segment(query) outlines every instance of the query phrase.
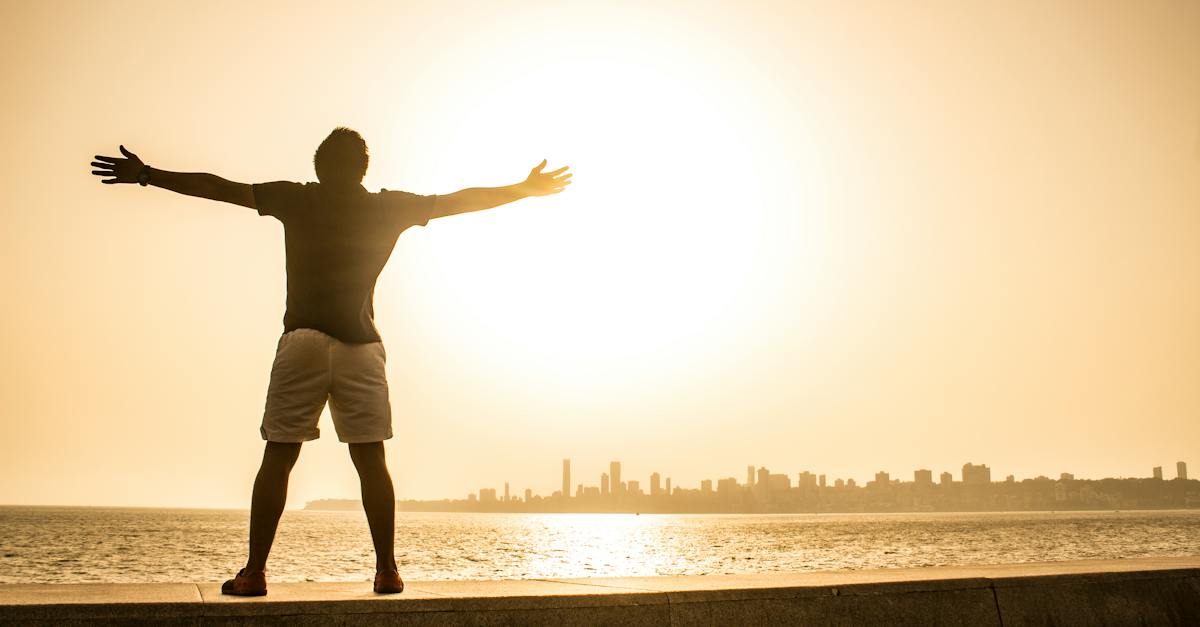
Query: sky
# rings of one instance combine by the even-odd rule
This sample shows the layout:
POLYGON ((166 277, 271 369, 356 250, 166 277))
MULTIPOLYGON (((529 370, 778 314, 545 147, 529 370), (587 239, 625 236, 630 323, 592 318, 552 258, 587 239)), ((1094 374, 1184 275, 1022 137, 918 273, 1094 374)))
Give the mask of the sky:
MULTIPOLYGON (((377 324, 385 341, 396 437, 385 445, 399 498, 458 498, 484 487, 548 494, 560 486, 561 459, 570 457, 577 482, 594 485, 613 459, 635 480, 657 471, 680 487, 745 473, 746 465, 864 480, 881 470, 910 480, 915 468, 958 473, 965 462, 988 463, 994 476, 1141 476, 1184 459, 1200 470, 1200 14, 1196 2, 547 2, 183 3, 6 2, 3 6, 0 184, 0 342, 0 503, 246 508, 262 445, 258 430, 286 295, 282 226, 247 209, 134 186, 103 186, 89 174, 91 157, 127 146, 156 168, 214 173, 234 181, 313 180, 312 150, 335 125, 359 129, 372 151, 365 186, 429 194, 517 182, 543 158, 576 172, 567 193, 432 222, 404 233, 375 290, 377 324)), ((356 475, 325 414, 321 439, 304 445, 288 503, 359 496, 356 475)))

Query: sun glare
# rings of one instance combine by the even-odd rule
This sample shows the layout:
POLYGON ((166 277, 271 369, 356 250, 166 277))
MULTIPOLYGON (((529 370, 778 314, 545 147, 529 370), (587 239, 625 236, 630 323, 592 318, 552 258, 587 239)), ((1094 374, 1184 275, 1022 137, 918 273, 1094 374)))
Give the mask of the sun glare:
POLYGON ((646 60, 648 51, 581 48, 533 73, 490 82, 495 87, 477 107, 456 107, 456 127, 438 158, 454 167, 455 177, 495 171, 523 157, 531 165, 543 156, 575 170, 575 184, 562 196, 533 200, 493 213, 446 219, 424 233, 431 270, 421 292, 431 308, 450 316, 460 347, 474 354, 499 352, 517 369, 535 369, 540 377, 558 377, 560 384, 615 368, 662 372, 688 368, 742 334, 747 308, 755 308, 758 258, 766 234, 761 219, 766 186, 757 172, 769 155, 753 143, 761 136, 753 113, 741 105, 754 94, 730 89, 730 80, 715 80, 703 59, 670 59, 670 69, 646 60), (562 78, 546 82, 545 74, 562 78), (546 104, 531 110, 529 102, 546 104))

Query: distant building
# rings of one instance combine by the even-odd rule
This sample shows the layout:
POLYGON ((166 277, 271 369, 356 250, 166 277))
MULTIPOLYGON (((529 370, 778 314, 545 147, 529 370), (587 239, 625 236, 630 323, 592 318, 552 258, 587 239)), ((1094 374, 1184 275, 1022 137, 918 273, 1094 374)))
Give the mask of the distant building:
POLYGON ((602 497, 607 497, 610 493, 610 479, 608 473, 602 473, 600 480, 600 493, 602 497))
POLYGON ((967 463, 962 468, 962 480, 965 485, 986 485, 991 483, 991 472, 989 467, 985 464, 978 465, 967 463))
POLYGON ((479 501, 485 503, 497 501, 497 492, 495 488, 485 488, 479 490, 479 501))
POLYGON ((834 483, 834 487, 840 489, 845 487, 845 482, 844 480, 839 478, 840 479, 836 479, 834 483))
POLYGON ((670 477, 665 479, 665 494, 669 497, 672 493, 672 482, 670 477))
POLYGON ((641 494, 640 483, 636 480, 631 480, 626 483, 625 488, 625 492, 632 496, 636 496, 641 494))
POLYGON ((785 474, 768 474, 766 484, 770 493, 774 493, 781 492, 785 492, 791 489, 790 477, 785 474))
POLYGON ((473 493, 467 495, 467 499, 468 503, 475 503, 477 500, 477 495, 473 493))
POLYGON ((659 473, 655 472, 651 474, 650 481, 650 496, 659 496, 661 488, 661 477, 659 473))
POLYGON ((1181 480, 1185 480, 1188 478, 1187 471, 1187 464, 1183 461, 1177 461, 1177 478, 1181 480))
POLYGON ((582 497, 584 494, 584 484, 577 484, 577 488, 575 493, 577 498, 578 497, 582 497))
POLYGON ((504 502, 510 502, 511 498, 510 497, 510 491, 509 482, 506 481, 504 485, 504 502))
POLYGON ((887 487, 891 482, 889 473, 882 471, 878 471, 875 475, 875 479, 872 483, 874 487, 880 488, 887 487))
POLYGON ((947 472, 940 473, 940 479, 939 483, 942 485, 948 485, 953 483, 953 478, 951 473, 947 472))
POLYGON ((1064 472, 1060 474, 1060 481, 1066 482, 1067 481, 1073 481, 1075 478, 1073 473, 1064 472))
POLYGON ((920 486, 931 486, 933 483, 933 478, 932 471, 927 469, 919 469, 914 471, 914 483, 920 486))
POLYGON ((1015 483, 1015 476, 1011 474, 1006 476, 1006 483, 1015 483))
POLYGON ((817 476, 812 473, 807 471, 799 472, 797 487, 804 489, 815 489, 817 486, 817 476))
POLYGON ((733 498, 739 493, 739 486, 736 478, 730 477, 723 479, 719 479, 717 483, 717 494, 722 498, 733 498))
POLYGON ((565 498, 570 496, 570 483, 571 485, 570 477, 571 473, 570 468, 570 459, 563 459, 562 466, 562 494, 565 498))
POLYGON ((621 472, 621 463, 618 461, 610 462, 610 471, 609 471, 612 493, 615 495, 619 495, 622 489, 621 472))
POLYGON ((850 488, 854 488, 858 486, 857 485, 856 481, 852 478, 846 480, 846 487, 850 488))
POLYGON ((1153 479, 1158 480, 1163 480, 1163 471, 1161 466, 1155 466, 1152 471, 1153 479))
POLYGON ((700 487, 701 492, 708 494, 713 492, 713 487, 712 480, 709 479, 701 480, 700 487))
POLYGON ((532 500, 532 491, 530 488, 526 488, 524 492, 524 499, 526 503, 531 502, 532 500))
POLYGON ((825 488, 826 486, 826 475, 824 474, 820 474, 818 478, 818 484, 820 488, 825 488))
POLYGON ((590 498, 598 498, 600 495, 599 488, 595 486, 590 486, 583 489, 582 497, 590 498))
POLYGON ((753 488, 755 485, 755 469, 753 465, 749 465, 747 468, 747 487, 753 488))

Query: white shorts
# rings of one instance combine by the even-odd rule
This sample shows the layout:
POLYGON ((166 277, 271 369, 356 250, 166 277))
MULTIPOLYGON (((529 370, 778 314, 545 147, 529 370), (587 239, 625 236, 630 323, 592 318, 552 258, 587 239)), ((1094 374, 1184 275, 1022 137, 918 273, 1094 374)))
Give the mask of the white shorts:
POLYGON ((270 380, 261 430, 262 439, 277 442, 303 442, 319 438, 318 421, 328 400, 338 440, 347 443, 361 443, 381 441, 392 437, 390 400, 385 371, 386 355, 382 342, 349 344, 314 329, 302 328, 283 334, 279 341, 270 380))

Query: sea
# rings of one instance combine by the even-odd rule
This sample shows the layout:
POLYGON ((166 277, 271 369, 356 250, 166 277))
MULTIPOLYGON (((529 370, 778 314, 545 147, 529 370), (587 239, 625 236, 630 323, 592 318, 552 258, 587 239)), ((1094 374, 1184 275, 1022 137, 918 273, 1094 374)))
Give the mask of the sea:
MULTIPOLYGON (((445 580, 724 574, 967 565, 1045 561, 1200 555, 1200 510, 1167 511, 869 514, 710 515, 397 513, 396 546, 402 576, 409 580, 445 580)), ((199 582, 224 580, 244 564, 249 512, 231 510, 0 506, 0 583, 151 582, 199 582)), ((365 516, 359 511, 288 510, 282 518, 267 570, 271 581, 367 581, 373 576, 374 558, 365 516)))

